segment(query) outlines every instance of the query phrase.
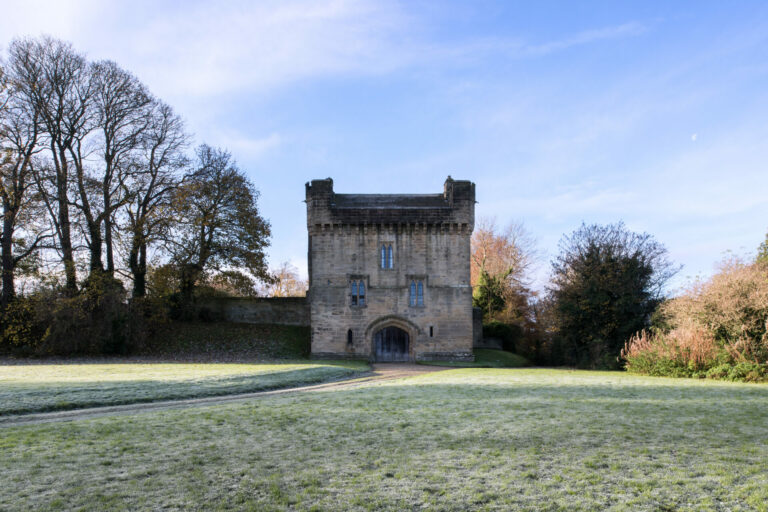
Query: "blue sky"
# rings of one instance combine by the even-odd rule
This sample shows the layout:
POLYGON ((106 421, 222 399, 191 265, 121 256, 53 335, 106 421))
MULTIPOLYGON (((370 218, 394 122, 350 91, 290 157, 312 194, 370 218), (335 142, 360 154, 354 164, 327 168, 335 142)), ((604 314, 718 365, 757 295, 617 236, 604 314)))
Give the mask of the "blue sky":
POLYGON ((667 247, 673 260, 684 267, 672 287, 696 275, 707 276, 726 253, 752 254, 768 229, 768 5, 763 2, 388 2, 368 1, 260 2, 22 2, 0 7, 0 45, 5 49, 13 36, 49 34, 71 41, 92 59, 110 58, 133 72, 184 117, 196 141, 227 147, 261 190, 261 208, 274 227, 270 262, 289 260, 306 272, 305 181, 333 176, 337 192, 439 192, 447 175, 476 182, 478 216, 495 216, 499 224, 520 220, 537 239, 542 257, 536 280, 542 286, 560 237, 584 223, 624 221, 630 229, 649 232, 667 247))

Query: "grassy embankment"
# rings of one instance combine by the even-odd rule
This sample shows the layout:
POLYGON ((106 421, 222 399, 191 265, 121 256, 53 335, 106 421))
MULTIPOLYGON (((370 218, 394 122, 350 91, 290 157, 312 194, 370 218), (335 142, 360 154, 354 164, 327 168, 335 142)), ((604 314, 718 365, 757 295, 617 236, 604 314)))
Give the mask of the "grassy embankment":
POLYGON ((268 397, 245 403, 0 429, 1 510, 91 509, 130 510, 168 509, 303 510, 768 510, 768 385, 641 377, 621 373, 531 369, 513 370, 472 368, 445 371, 352 389, 268 397))

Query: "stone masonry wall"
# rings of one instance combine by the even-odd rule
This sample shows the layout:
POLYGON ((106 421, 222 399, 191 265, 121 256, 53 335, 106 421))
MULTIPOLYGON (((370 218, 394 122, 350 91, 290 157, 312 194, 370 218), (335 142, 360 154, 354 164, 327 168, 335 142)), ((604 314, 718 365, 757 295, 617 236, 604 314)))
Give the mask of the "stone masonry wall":
POLYGON ((209 309, 214 318, 220 318, 226 321, 244 323, 310 326, 310 311, 309 304, 305 297, 273 298, 233 298, 215 297, 200 299, 198 303, 198 309, 205 308, 209 309))
POLYGON ((470 238, 474 223, 474 191, 456 201, 446 195, 422 196, 396 196, 393 202, 407 204, 403 208, 383 206, 381 215, 376 215, 375 208, 363 208, 366 201, 387 205, 388 196, 376 196, 369 200, 366 196, 336 198, 326 185, 329 180, 319 180, 319 199, 308 189, 308 215, 310 290, 309 294, 313 357, 341 357, 371 359, 373 352, 373 335, 382 327, 397 326, 410 334, 410 360, 472 360, 473 330, 472 294, 469 266, 470 238), (350 306, 349 279, 362 279, 366 285, 366 306, 350 306), (409 285, 412 279, 424 280, 424 306, 409 306, 409 285), (380 263, 381 245, 392 246, 394 254, 394 269, 382 269, 380 263), (342 204, 353 204, 352 208, 333 208, 334 199, 342 204), (352 344, 348 343, 348 330, 352 330, 352 344), (390 223, 370 223, 383 218, 390 223), (419 200, 431 206, 419 208, 419 200))

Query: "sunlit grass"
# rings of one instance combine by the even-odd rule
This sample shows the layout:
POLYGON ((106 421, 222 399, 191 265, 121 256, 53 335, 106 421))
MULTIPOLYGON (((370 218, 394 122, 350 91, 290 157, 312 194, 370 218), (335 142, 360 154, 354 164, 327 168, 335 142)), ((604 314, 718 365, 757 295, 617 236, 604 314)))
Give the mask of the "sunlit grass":
POLYGON ((154 509, 321 510, 768 510, 768 385, 641 377, 621 373, 550 370, 458 369, 346 390, 286 395, 221 406, 156 412, 67 423, 0 429, 0 470, 4 483, 0 490, 0 509, 19 510, 75 509, 146 510, 154 509))
POLYGON ((514 368, 530 366, 530 362, 523 357, 517 354, 501 350, 491 349, 473 349, 475 360, 471 362, 467 362, 459 361, 455 362, 447 361, 430 361, 420 362, 423 364, 436 366, 459 367, 498 368, 514 368))
POLYGON ((123 364, 52 364, 0 365, 0 415, 102 405, 109 405, 169 399, 185 398, 247 392, 340 378, 368 368, 365 364, 352 362, 304 362, 299 363, 261 364, 188 364, 184 363, 164 364, 153 363, 123 364))

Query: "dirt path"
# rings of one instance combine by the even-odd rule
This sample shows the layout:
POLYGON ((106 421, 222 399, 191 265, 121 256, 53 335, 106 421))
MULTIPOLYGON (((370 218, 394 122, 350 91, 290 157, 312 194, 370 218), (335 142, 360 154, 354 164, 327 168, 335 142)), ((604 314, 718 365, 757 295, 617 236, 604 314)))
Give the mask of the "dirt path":
POLYGON ((162 401, 59 411, 0 417, 0 427, 69 421, 106 416, 125 415, 149 411, 175 409, 206 406, 250 400, 270 396, 294 393, 348 389, 376 382, 402 378, 449 369, 444 367, 409 364, 391 363, 387 364, 374 364, 372 370, 346 379, 305 386, 249 393, 177 400, 162 401))

